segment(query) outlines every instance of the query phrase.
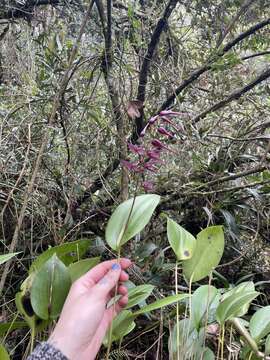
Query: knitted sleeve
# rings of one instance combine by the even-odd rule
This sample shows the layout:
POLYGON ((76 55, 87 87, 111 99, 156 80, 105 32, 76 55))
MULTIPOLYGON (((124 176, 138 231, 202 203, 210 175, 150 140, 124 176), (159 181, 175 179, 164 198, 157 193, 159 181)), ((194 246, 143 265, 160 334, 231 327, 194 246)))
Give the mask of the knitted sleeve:
POLYGON ((68 360, 66 356, 62 354, 60 350, 57 349, 52 345, 47 342, 43 342, 37 346, 27 359, 28 360, 68 360))

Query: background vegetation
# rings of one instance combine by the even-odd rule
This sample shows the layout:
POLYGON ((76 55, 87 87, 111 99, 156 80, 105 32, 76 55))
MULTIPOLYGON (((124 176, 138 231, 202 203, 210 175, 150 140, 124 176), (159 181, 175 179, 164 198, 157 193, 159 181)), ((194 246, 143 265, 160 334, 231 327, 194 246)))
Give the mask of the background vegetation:
MULTIPOLYGON (((122 254, 135 261, 130 274, 131 280, 137 285, 148 283, 156 286, 153 296, 157 298, 174 293, 174 256, 166 237, 166 214, 195 236, 209 225, 223 225, 225 234, 225 252, 213 281, 219 287, 247 280, 259 283, 260 296, 250 308, 248 317, 259 307, 269 303, 269 212, 270 174, 269 169, 270 129, 270 0, 170 0, 166 1, 58 0, 0 0, 0 168, 1 254, 21 252, 15 259, 0 266, 1 323, 11 322, 17 313, 14 298, 33 260, 50 246, 55 246, 86 238, 92 240, 87 255, 105 259, 115 257, 104 241, 105 227, 116 206, 132 196, 150 191, 162 197, 147 228, 122 248, 122 254), (148 152, 141 169, 134 168, 141 148, 148 152), (140 136, 148 121, 159 113, 158 119, 147 130, 144 137, 140 136), (157 153, 161 161, 155 161, 150 151, 157 153), (161 111, 176 110, 174 115, 161 111)), ((170 330, 166 323, 164 314, 138 317, 135 332, 123 339, 119 351, 110 355, 125 358, 168 359, 168 338, 170 330)), ((29 330, 20 329, 9 332, 3 341, 14 359, 20 359, 28 353, 29 330)), ((225 340, 227 352, 238 358, 241 346, 238 334, 225 340)), ((217 331, 210 335, 210 349, 217 351, 217 331)), ((185 291, 188 287, 179 271, 179 289, 185 291)), ((45 339, 50 327, 36 338, 45 339)))

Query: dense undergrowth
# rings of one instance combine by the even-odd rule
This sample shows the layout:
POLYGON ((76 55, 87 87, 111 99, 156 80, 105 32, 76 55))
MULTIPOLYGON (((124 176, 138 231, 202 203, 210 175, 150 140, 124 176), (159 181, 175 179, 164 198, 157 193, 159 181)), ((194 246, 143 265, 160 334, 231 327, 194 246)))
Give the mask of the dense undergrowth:
MULTIPOLYGON (((269 213, 270 174, 269 170, 270 84, 270 5, 268 0, 124 1, 47 0, 2 1, 0 8, 0 222, 0 290, 1 296, 0 327, 1 351, 6 348, 12 359, 24 359, 36 342, 47 338, 58 315, 71 282, 98 262, 122 255, 132 259, 133 265, 130 271, 130 305, 116 322, 110 354, 110 359, 260 359, 269 357, 269 276, 270 272, 269 213), (49 314, 47 298, 37 301, 47 280, 43 268, 56 268, 65 280, 65 288, 54 287, 57 301, 49 314), (141 202, 137 212, 133 211, 137 200, 141 202), (9 262, 8 254, 16 253, 9 262)), ((106 340, 99 359, 106 357, 106 340)))

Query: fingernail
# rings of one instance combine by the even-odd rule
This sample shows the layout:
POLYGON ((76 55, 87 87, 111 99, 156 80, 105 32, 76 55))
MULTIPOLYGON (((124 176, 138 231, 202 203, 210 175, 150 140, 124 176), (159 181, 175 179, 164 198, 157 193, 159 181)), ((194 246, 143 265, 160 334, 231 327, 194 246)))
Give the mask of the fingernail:
POLYGON ((114 263, 111 268, 113 270, 119 270, 120 269, 120 265, 118 263, 114 263))

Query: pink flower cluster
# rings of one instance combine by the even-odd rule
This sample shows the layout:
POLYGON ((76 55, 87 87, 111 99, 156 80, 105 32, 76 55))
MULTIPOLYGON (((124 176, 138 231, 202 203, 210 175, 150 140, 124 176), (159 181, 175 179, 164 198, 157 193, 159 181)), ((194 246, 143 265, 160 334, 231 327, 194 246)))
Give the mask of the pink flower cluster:
MULTIPOLYGON (((122 166, 135 173, 142 174, 148 171, 155 173, 158 171, 158 165, 163 162, 160 157, 163 151, 173 151, 161 141, 155 138, 151 140, 149 144, 143 145, 139 145, 128 143, 128 147, 131 153, 135 154, 137 157, 137 161, 123 160, 121 162, 122 166)), ((169 110, 162 111, 157 115, 150 118, 145 127, 140 134, 140 138, 143 139, 147 131, 149 131, 154 125, 158 134, 170 140, 175 138, 174 133, 167 130, 164 126, 168 127, 168 125, 173 128, 177 132, 182 131, 185 129, 177 127, 172 120, 172 117, 182 115, 182 113, 176 112, 169 110)), ((144 181, 142 185, 145 191, 152 191, 154 186, 152 182, 148 181, 144 181)))

